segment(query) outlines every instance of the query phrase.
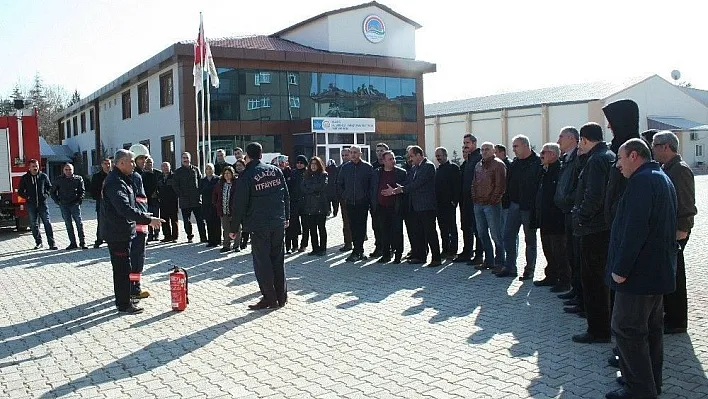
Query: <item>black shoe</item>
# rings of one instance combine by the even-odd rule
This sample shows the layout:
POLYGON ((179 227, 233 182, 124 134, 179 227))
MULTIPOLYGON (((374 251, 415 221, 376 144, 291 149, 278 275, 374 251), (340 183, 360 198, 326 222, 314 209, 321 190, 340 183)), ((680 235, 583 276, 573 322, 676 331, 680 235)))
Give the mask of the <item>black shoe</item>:
POLYGON ((308 253, 307 256, 313 256, 317 255, 317 251, 313 249, 313 250, 308 253))
POLYGON ((188 243, 192 243, 193 241, 193 239, 192 238, 188 238, 187 241, 188 243))
POLYGON ((144 309, 133 305, 123 308, 119 308, 118 311, 123 313, 130 314, 138 314, 142 313, 144 309))
POLYGON ((169 237, 166 237, 159 241, 165 243, 173 241, 173 239, 169 237))
POLYGON ((381 258, 377 260, 377 263, 387 263, 391 261, 391 257, 389 256, 382 256, 381 258))
POLYGON ((632 395, 623 388, 616 391, 610 392, 605 395, 605 399, 632 399, 633 397, 632 395))
POLYGON ((49 248, 49 250, 58 250, 58 247, 55 245, 51 245, 49 248))
POLYGON ((222 247, 220 250, 220 253, 226 253, 232 250, 231 249, 231 248, 226 247, 222 247))
POLYGON ((530 280, 533 278, 533 273, 531 272, 524 272, 522 276, 520 278, 519 276, 519 281, 523 281, 530 280))
POLYGON ((458 254, 453 260, 454 264, 455 263, 469 262, 471 260, 469 255, 462 253, 460 254, 458 254))
POLYGON ((36 250, 43 248, 43 244, 41 243, 37 243, 34 248, 36 250))
POLYGON ((429 267, 437 267, 442 265, 442 261, 440 260, 433 260, 426 266, 429 267))
POLYGON ((71 244, 64 250, 73 250, 78 249, 78 246, 75 244, 71 244))
POLYGON ((424 262, 425 261, 415 258, 409 258, 407 261, 407 263, 412 264, 423 264, 424 262))
POLYGON ((683 334, 687 332, 687 328, 675 327, 671 327, 665 326, 664 329, 664 334, 666 335, 679 334, 683 334))
POLYGON ((375 257, 379 257, 383 256, 383 250, 377 248, 371 253, 370 253, 369 257, 373 258, 375 257))
POLYGON ((236 253, 241 252, 241 250, 239 246, 235 246, 233 250, 236 253))
POLYGON ((547 278, 545 278, 541 280, 533 281, 533 285, 536 286, 540 287, 545 286, 555 286, 557 283, 557 281, 546 277, 547 278))
POLYGON ((612 351, 613 355, 618 356, 620 355, 619 350, 617 346, 614 346, 612 349, 612 351))
POLYGON ((240 243, 240 249, 245 249, 247 247, 248 243, 248 241, 245 241, 245 240, 240 243))
POLYGON ((401 257, 402 259, 401 255, 396 255, 392 263, 395 264, 400 264, 402 260, 401 257))
POLYGON ((346 262, 355 262, 365 260, 368 258, 362 254, 356 254, 352 253, 349 257, 346 258, 346 262))
POLYGON ((615 381, 616 381, 618 385, 623 386, 627 385, 626 384, 626 381, 624 377, 620 375, 621 376, 616 377, 615 381))
POLYGON ((79 248, 83 250, 85 250, 89 248, 84 244, 83 243, 79 245, 79 248))
POLYGON ((576 305, 576 306, 565 307, 563 308, 564 312, 572 314, 576 314, 584 311, 584 309, 583 309, 576 305))
POLYGON ((500 272, 496 274, 496 276, 501 278, 510 277, 517 277, 518 275, 517 273, 513 273, 509 271, 506 269, 505 269, 500 272))
POLYGON ((619 357, 618 355, 614 355, 610 357, 609 357, 607 362, 609 366, 614 368, 618 368, 620 367, 619 362, 619 357))
POLYGON ((589 344, 598 343, 610 343, 611 341, 610 337, 605 338, 597 337, 587 332, 585 333, 572 336, 572 341, 578 343, 585 343, 589 344))
POLYGON ((209 243, 204 247, 208 248, 212 248, 217 246, 218 245, 213 243, 209 243))
POLYGON ((563 303, 564 306, 578 306, 579 304, 577 298, 572 298, 574 299, 565 300, 563 303))
POLYGON ((577 293, 573 290, 570 291, 565 293, 557 295, 558 298, 563 299, 571 299, 576 297, 577 295, 577 293))
POLYGON ((279 302, 267 302, 263 300, 262 300, 255 304, 249 305, 248 304, 248 308, 251 310, 276 309, 280 307, 278 303, 279 302))
POLYGON ((570 289, 570 285, 568 284, 564 284, 560 283, 555 285, 550 289, 550 292, 555 293, 559 293, 568 291, 570 289))
POLYGON ((470 261, 469 264, 472 265, 479 265, 483 263, 483 256, 479 255, 475 255, 470 261))
POLYGON ((342 247, 338 250, 341 252, 345 252, 350 251, 352 250, 352 246, 348 246, 346 245, 342 247))

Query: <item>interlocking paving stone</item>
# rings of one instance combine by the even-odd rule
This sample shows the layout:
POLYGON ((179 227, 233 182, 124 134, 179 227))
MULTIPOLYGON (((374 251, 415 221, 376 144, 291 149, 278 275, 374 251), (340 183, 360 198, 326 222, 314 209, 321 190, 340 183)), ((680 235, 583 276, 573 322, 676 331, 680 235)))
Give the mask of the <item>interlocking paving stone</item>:
MULTIPOLYGON (((226 254, 182 241, 175 244, 149 243, 143 280, 152 295, 141 302, 146 312, 135 316, 118 315, 113 308, 111 269, 107 248, 78 251, 33 251, 31 234, 0 230, 0 292, 12 294, 0 298, 0 397, 19 398, 104 398, 119 397, 196 398, 205 397, 372 398, 451 397, 474 398, 596 398, 615 388, 615 371, 605 365, 612 345, 577 345, 569 337, 585 330, 585 320, 561 312, 561 302, 545 288, 534 287, 531 283, 498 278, 463 264, 445 263, 443 267, 430 269, 416 265, 381 265, 372 260, 350 264, 343 261, 346 255, 337 251, 342 241, 341 218, 327 219, 329 253, 322 259, 301 254, 286 257, 290 301, 284 309, 264 313, 248 311, 245 305, 259 299, 249 250, 226 254), (190 272, 190 306, 182 313, 171 312, 167 269, 175 263, 190 272)), ((664 398, 708 398, 708 308, 703 306, 708 300, 708 272, 702 244, 708 240, 708 176, 697 176, 696 184, 699 213, 686 252, 689 298, 689 334, 665 337, 664 398)), ((58 247, 69 245, 57 207, 50 208, 58 247)), ((90 200, 83 203, 87 241, 91 242, 97 225, 90 200)), ((535 278, 542 278, 545 263, 540 246, 535 278)), ((367 253, 373 249, 373 231, 368 231, 367 253)), ((523 266, 523 243, 521 239, 519 265, 523 266)))

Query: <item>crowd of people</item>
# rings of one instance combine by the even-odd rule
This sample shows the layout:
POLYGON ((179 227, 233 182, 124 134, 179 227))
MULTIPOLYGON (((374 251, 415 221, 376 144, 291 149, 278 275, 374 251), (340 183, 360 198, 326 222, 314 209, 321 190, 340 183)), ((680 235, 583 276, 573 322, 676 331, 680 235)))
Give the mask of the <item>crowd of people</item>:
MULTIPOLYGON (((196 222, 199 241, 224 252, 243 250, 252 240, 254 265, 263 297, 252 309, 283 307, 287 300, 283 256, 308 251, 311 256, 325 256, 328 248, 327 219, 342 214, 344 243, 338 251, 349 252, 346 262, 366 261, 365 245, 369 215, 372 219, 374 250, 367 255, 380 263, 442 265, 444 260, 467 263, 480 271, 489 270, 499 278, 533 279, 537 264, 537 235, 547 262, 543 279, 533 281, 533 286, 547 287, 565 301, 565 311, 587 319, 587 330, 571 338, 576 343, 606 343, 616 336, 616 347, 609 363, 622 369, 621 390, 607 394, 608 398, 655 397, 661 392, 664 333, 685 333, 687 326, 687 296, 683 253, 696 215, 693 173, 680 156, 678 138, 673 132, 649 130, 639 135, 639 114, 636 102, 622 99, 603 108, 613 139, 606 144, 602 125, 594 123, 561 129, 557 141, 543 144, 539 153, 525 135, 512 138, 513 160, 508 159, 505 146, 487 141, 479 145, 473 133, 464 134, 462 145, 464 160, 459 166, 449 160, 447 148, 435 149, 436 166, 418 145, 406 148, 407 162, 401 167, 386 143, 377 143, 374 163, 365 161, 357 144, 343 150, 341 166, 331 159, 327 165, 317 156, 276 157, 270 165, 260 162, 262 149, 254 142, 245 152, 235 149, 236 164, 226 164, 224 150, 217 150, 217 161, 201 170, 192 164, 189 152, 181 154, 181 166, 173 171, 168 161, 155 170, 147 149, 139 145, 115 156, 115 168, 104 158, 99 172, 92 177, 89 192, 97 200, 98 226, 94 248, 108 240, 116 284, 127 284, 121 273, 142 271, 146 241, 151 241, 176 242, 179 237, 177 212, 180 208, 187 242, 193 242, 192 214, 196 222), (521 228, 525 243, 523 269, 516 266, 521 228), (118 222, 115 215, 136 225, 134 234, 118 222), (458 251, 457 207, 462 233, 462 251, 458 251), (404 224, 410 251, 404 254, 404 224)), ((85 193, 82 177, 74 175, 70 163, 53 186, 34 160, 18 191, 27 201, 36 248, 43 247, 38 222, 43 221, 50 248, 56 249, 46 204, 49 195, 59 204, 71 243, 67 249, 86 248, 80 206, 85 193), (77 225, 79 242, 77 246, 72 221, 77 225)), ((137 311, 130 299, 149 296, 137 283, 129 290, 115 285, 118 310, 137 311)))

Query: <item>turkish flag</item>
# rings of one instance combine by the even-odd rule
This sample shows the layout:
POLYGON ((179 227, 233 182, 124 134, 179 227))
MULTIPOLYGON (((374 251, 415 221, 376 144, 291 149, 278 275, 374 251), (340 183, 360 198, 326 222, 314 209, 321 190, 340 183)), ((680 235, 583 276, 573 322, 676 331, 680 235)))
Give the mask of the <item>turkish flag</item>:
POLYGON ((196 92, 202 91, 203 85, 203 76, 204 66, 205 44, 204 37, 203 22, 200 14, 200 23, 198 37, 194 47, 195 51, 195 62, 193 70, 194 81, 193 84, 195 88, 196 92))

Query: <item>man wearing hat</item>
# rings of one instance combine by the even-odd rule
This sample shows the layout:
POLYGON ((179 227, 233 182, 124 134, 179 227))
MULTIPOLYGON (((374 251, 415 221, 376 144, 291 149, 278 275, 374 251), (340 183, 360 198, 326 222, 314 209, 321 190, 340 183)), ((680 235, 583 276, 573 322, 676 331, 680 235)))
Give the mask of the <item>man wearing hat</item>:
MULTIPOLYGON (((134 153, 135 167, 131 175, 132 181, 132 187, 134 191, 136 208, 140 211, 151 216, 148 207, 148 199, 144 188, 142 175, 145 173, 145 164, 150 155, 147 147, 141 144, 136 144, 130 147, 130 152, 134 153)), ((147 224, 140 223, 136 221, 135 234, 131 241, 130 256, 131 269, 132 273, 141 274, 143 270, 145 261, 145 252, 146 240, 149 229, 147 224)), ((131 297, 134 299, 143 299, 149 297, 149 292, 141 288, 141 283, 138 279, 137 281, 131 281, 131 297)))

